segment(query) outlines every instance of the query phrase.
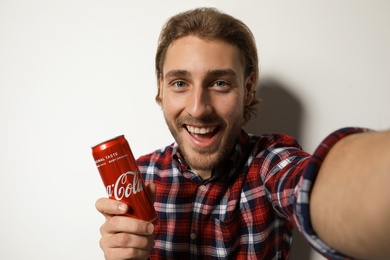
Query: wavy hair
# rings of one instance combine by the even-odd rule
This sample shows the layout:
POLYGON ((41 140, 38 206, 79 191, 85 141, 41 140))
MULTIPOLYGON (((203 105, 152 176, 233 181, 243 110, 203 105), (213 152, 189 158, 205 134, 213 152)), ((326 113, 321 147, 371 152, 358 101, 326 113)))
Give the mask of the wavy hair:
MULTIPOLYGON (((243 55, 245 79, 253 74, 254 78, 254 87, 255 89, 258 81, 259 73, 258 56, 257 49, 254 37, 249 28, 241 21, 214 8, 199 8, 187 11, 178 14, 172 17, 166 22, 161 31, 158 42, 158 46, 155 58, 155 69, 158 83, 162 74, 162 70, 166 53, 170 44, 177 39, 190 35, 195 35, 203 39, 209 40, 218 39, 238 47, 243 55)), ((253 88, 254 97, 251 103, 244 108, 244 123, 248 122, 253 114, 255 116, 257 106, 260 102, 260 99, 256 97, 255 91, 253 88)), ((159 97, 160 91, 159 87, 156 97, 157 104, 162 104, 159 97)))

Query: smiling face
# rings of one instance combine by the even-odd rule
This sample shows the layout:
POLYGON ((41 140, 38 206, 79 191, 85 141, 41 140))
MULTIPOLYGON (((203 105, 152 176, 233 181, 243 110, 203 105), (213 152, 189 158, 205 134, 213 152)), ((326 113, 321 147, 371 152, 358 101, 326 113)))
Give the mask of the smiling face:
POLYGON ((235 46, 219 40, 204 40, 195 36, 186 36, 173 41, 168 48, 165 57, 162 73, 159 79, 159 97, 166 122, 186 161, 191 168, 204 178, 209 177, 212 169, 222 162, 230 153, 242 127, 244 110, 244 106, 249 104, 253 98, 253 77, 245 78, 243 62, 239 49, 235 46))

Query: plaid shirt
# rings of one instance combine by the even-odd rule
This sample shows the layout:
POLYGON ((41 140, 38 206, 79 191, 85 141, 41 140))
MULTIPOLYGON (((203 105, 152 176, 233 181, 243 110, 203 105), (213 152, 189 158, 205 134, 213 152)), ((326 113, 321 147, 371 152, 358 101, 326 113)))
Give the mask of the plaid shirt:
POLYGON ((213 170, 211 178, 204 180, 190 169, 183 161, 176 143, 139 158, 137 162, 146 183, 154 182, 157 187, 157 198, 154 205, 159 216, 159 221, 156 230, 155 245, 150 259, 288 259, 290 255, 293 227, 297 226, 311 245, 323 255, 336 259, 345 259, 343 255, 330 248, 317 237, 311 226, 309 211, 309 194, 320 165, 328 150, 340 139, 349 134, 363 131, 356 128, 346 128, 335 132, 323 141, 313 156, 303 151, 295 139, 285 135, 264 135, 260 137, 248 134, 242 131, 233 153, 221 168, 213 170))

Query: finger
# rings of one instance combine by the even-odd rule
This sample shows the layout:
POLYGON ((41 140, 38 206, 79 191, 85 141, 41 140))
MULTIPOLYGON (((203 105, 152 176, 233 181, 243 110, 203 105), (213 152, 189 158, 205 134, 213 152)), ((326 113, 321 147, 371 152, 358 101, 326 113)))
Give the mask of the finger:
POLYGON ((110 218, 107 218, 105 222, 101 227, 101 232, 102 234, 109 233, 113 234, 114 233, 124 232, 129 233, 141 235, 148 235, 153 234, 154 230, 154 226, 152 223, 137 219, 125 216, 114 216, 110 218))
POLYGON ((113 234, 109 234, 102 236, 102 237, 100 241, 100 246, 103 248, 135 248, 148 251, 154 247, 154 234, 145 236, 133 234, 125 233, 117 233, 113 234))
POLYGON ((143 250, 135 248, 105 248, 107 249, 103 249, 105 257, 106 260, 110 260, 129 259, 148 259, 150 255, 150 254, 149 250, 143 250))
POLYGON ((125 203, 107 198, 101 198, 97 200, 95 204, 96 209, 104 215, 106 216, 109 215, 120 215, 126 213, 128 209, 128 207, 125 203))

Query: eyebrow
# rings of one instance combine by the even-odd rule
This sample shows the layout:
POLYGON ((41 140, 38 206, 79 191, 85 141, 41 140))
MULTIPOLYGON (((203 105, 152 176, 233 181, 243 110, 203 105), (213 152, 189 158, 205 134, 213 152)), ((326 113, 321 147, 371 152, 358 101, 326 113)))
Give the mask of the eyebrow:
POLYGON ((218 77, 225 76, 235 76, 233 77, 237 76, 237 74, 234 70, 230 69, 216 69, 218 70, 214 70, 208 71, 208 73, 207 74, 211 76, 220 76, 218 77))
POLYGON ((172 71, 168 71, 164 76, 164 78, 177 77, 186 77, 192 74, 185 70, 170 70, 172 71))
MULTIPOLYGON (((230 69, 217 69, 215 70, 211 70, 207 72, 207 76, 214 76, 218 77, 227 76, 232 76, 236 77, 237 75, 237 74, 234 70, 230 69)), ((188 71, 184 70, 170 70, 172 71, 168 71, 164 76, 164 78, 177 77, 187 77, 191 75, 192 74, 188 71)))

